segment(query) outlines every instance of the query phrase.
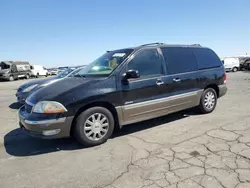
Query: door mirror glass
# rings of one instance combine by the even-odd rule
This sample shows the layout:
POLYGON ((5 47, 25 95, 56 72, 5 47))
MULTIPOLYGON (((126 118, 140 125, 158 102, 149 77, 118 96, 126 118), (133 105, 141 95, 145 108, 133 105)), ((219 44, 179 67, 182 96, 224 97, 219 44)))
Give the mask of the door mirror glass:
POLYGON ((129 70, 125 73, 124 73, 123 77, 125 80, 129 79, 133 79, 138 78, 140 77, 139 72, 136 70, 129 70))

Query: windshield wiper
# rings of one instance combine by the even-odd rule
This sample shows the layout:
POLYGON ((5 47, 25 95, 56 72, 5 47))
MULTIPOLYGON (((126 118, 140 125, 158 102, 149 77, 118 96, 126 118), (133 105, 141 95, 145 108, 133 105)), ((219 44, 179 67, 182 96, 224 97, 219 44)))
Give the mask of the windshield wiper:
POLYGON ((86 76, 79 74, 75 74, 74 77, 78 77, 85 78, 86 76))

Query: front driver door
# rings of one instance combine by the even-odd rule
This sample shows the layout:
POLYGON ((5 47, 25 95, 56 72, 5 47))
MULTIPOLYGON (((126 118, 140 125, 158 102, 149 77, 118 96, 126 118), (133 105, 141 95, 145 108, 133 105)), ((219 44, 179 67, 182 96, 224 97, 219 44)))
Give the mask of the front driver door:
POLYGON ((122 124, 127 124, 156 117, 159 112, 161 105, 159 102, 163 94, 162 89, 163 83, 162 79, 165 72, 165 68, 163 58, 158 52, 157 48, 150 48, 139 51, 127 64, 126 70, 136 70, 140 73, 140 77, 136 79, 129 79, 127 84, 121 84, 121 93, 123 116, 124 123, 122 124))

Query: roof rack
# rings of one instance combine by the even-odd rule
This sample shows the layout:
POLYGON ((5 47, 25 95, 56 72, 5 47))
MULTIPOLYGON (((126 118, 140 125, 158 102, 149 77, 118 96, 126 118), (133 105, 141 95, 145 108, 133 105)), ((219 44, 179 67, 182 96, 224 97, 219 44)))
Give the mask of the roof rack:
POLYGON ((199 44, 193 44, 190 46, 202 46, 199 44))
POLYGON ((161 45, 165 43, 161 43, 157 42, 155 43, 150 43, 141 45, 138 47, 148 46, 161 45))

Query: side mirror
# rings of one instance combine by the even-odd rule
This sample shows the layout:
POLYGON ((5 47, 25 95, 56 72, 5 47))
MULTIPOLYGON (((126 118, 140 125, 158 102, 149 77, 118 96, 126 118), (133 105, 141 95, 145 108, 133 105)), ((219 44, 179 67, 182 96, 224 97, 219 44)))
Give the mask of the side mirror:
POLYGON ((123 74, 123 80, 127 80, 133 78, 139 78, 140 76, 137 70, 128 70, 127 72, 123 74))

